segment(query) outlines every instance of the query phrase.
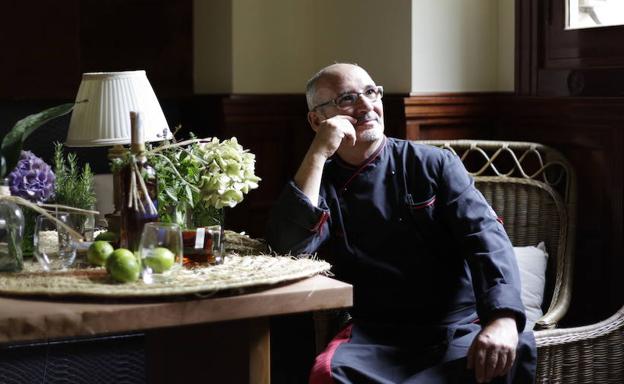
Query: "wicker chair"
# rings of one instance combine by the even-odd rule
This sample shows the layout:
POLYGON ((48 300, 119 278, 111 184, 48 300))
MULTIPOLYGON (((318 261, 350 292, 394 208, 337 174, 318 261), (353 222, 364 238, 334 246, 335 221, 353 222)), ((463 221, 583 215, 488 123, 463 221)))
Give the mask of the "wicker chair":
POLYGON ((542 383, 624 383, 624 306, 617 313, 602 322, 582 327, 544 330, 534 332, 538 351, 537 382, 542 383))
POLYGON ((562 155, 551 148, 535 143, 461 140, 457 141, 418 141, 427 144, 448 148, 458 154, 471 174, 475 177, 475 183, 503 220, 514 246, 534 245, 543 239, 551 256, 549 262, 545 298, 543 304, 544 315, 535 325, 535 337, 538 350, 537 383, 624 383, 624 307, 611 317, 599 323, 582 327, 562 329, 554 329, 567 310, 570 301, 575 231, 576 183, 574 171, 562 155))

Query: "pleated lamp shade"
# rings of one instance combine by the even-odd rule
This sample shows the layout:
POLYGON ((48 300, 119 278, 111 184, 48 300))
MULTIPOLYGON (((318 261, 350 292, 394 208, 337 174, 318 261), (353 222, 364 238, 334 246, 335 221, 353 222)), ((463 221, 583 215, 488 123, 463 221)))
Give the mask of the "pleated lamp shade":
POLYGON ((85 147, 121 145, 130 144, 130 111, 141 112, 146 142, 162 141, 173 137, 155 94, 147 78, 145 71, 138 71, 84 73, 76 98, 76 103, 72 114, 65 144, 70 147, 85 147))

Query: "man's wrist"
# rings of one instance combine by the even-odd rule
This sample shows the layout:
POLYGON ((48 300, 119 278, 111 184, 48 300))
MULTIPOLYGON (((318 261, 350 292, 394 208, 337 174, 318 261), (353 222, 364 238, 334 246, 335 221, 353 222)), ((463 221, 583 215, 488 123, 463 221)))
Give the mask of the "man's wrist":
POLYGON ((496 311, 491 317, 489 320, 490 323, 496 321, 502 322, 506 322, 508 321, 513 323, 514 327, 517 327, 517 315, 515 312, 508 310, 499 310, 501 311, 496 311))

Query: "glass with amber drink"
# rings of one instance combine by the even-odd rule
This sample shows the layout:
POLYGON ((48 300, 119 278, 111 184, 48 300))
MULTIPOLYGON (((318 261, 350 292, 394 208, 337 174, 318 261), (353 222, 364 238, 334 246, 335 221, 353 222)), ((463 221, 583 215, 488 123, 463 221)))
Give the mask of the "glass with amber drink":
POLYGON ((212 225, 214 226, 199 227, 194 230, 183 232, 184 254, 183 262, 185 267, 192 267, 221 264, 223 262, 222 245, 222 233, 220 225, 212 225))

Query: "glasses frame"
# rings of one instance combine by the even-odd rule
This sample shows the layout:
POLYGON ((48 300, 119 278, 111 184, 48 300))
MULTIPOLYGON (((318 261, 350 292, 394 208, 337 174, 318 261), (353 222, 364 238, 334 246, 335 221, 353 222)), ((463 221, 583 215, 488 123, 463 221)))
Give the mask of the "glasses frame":
POLYGON ((342 110, 346 109, 350 107, 342 107, 338 105, 338 100, 342 98, 347 95, 355 95, 355 103, 359 98, 361 96, 365 94, 365 92, 371 89, 376 89, 377 97, 373 100, 366 98, 371 102, 376 102, 383 97, 383 86, 375 86, 373 87, 367 88, 362 92, 345 92, 339 95, 335 98, 331 100, 321 103, 312 108, 311 111, 313 112, 320 108, 324 107, 331 104, 342 110))

